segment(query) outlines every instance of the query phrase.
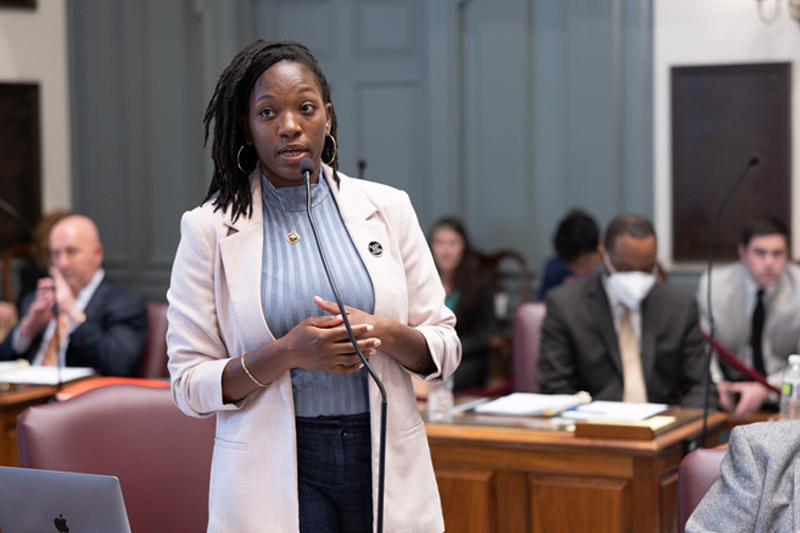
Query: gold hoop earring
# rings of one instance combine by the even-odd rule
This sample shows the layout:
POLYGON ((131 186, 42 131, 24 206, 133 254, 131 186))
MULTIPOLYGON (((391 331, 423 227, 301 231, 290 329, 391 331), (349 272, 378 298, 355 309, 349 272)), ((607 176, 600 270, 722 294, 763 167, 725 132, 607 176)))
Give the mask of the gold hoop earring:
POLYGON ((330 166, 334 161, 336 157, 337 151, 337 146, 335 138, 331 135, 327 134, 325 138, 330 137, 332 141, 333 145, 333 154, 329 161, 328 162, 324 162, 325 164, 330 166))
POLYGON ((241 172, 248 175, 255 171, 258 167, 260 163, 260 160, 257 160, 255 167, 250 171, 248 172, 243 169, 240 162, 240 156, 243 149, 248 146, 252 146, 249 144, 243 144, 237 153, 237 166, 241 172))

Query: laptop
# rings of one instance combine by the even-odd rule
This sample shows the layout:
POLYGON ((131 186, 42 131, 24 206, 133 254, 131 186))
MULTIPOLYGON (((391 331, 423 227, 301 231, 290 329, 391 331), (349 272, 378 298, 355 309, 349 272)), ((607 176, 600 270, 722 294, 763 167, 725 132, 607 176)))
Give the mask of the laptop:
POLYGON ((131 533, 119 481, 116 477, 11 467, 0 467, 0 533, 36 532, 43 533, 131 533))

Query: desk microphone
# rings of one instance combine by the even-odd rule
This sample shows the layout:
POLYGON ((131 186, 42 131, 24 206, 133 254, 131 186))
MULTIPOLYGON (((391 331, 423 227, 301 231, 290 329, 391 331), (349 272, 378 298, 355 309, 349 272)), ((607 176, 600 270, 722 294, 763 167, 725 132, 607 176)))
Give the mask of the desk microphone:
POLYGON ((709 407, 709 400, 711 377, 711 366, 713 350, 715 329, 712 306, 711 291, 713 251, 715 236, 719 221, 725 208, 739 186, 749 172, 752 167, 757 166, 760 162, 760 156, 757 154, 753 154, 748 161, 743 171, 731 187, 724 198, 719 207, 716 214, 709 238, 708 251, 707 280, 707 306, 709 322, 709 328, 706 361, 706 375, 704 399, 703 420, 703 426, 701 439, 702 447, 706 447, 707 423, 707 419, 709 407))
POLYGON ((312 195, 310 181, 315 166, 310 158, 303 158, 300 163, 299 167, 305 181, 307 196, 307 206, 306 210, 316 241, 320 257, 350 340, 359 358, 378 387, 381 395, 381 420, 380 429, 377 513, 376 529, 377 533, 383 533, 383 508, 384 494, 386 427, 387 403, 386 391, 382 383, 360 349, 351 327, 346 311, 329 267, 312 213, 312 195))

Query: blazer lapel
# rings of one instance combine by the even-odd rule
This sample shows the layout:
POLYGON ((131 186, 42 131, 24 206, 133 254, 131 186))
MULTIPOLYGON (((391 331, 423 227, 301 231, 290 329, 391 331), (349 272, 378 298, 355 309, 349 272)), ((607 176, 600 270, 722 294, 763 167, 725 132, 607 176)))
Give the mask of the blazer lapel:
POLYGON ((233 223, 230 210, 225 214, 224 223, 228 230, 228 235, 220 239, 219 244, 220 254, 224 269, 225 277, 236 319, 239 324, 239 332, 244 338, 245 346, 259 347, 275 339, 269 330, 264 317, 261 302, 261 284, 263 237, 263 216, 259 174, 255 173, 251 176, 251 189, 253 193, 253 213, 250 218, 240 217, 233 223))
MULTIPOLYGON (((391 300, 383 296, 387 293, 376 289, 393 282, 384 267, 392 259, 387 255, 392 253, 385 224, 377 217, 378 209, 360 188, 349 182, 352 179, 340 174, 340 183, 339 187, 332 179, 332 171, 325 165, 324 173, 345 225, 372 281, 374 296, 374 316, 396 316, 391 300), (371 252, 370 247, 371 243, 379 243, 383 249, 379 256, 371 252)), ((369 360, 378 375, 382 376, 382 367, 381 358, 376 356, 369 360)))
POLYGON ((594 283, 589 283, 588 298, 589 312, 605 345, 613 364, 620 376, 623 376, 623 370, 617 335, 613 320, 609 303, 602 283, 601 274, 596 274, 594 283))

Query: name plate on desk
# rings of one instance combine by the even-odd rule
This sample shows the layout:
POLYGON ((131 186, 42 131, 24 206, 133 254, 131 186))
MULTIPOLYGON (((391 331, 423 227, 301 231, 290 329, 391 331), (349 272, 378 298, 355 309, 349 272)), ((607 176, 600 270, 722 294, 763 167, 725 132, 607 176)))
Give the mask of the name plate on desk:
POLYGON ((596 438, 628 439, 635 440, 652 440, 660 433, 677 422, 677 418, 673 416, 655 416, 645 420, 633 422, 602 420, 581 420, 575 422, 575 437, 596 438))

